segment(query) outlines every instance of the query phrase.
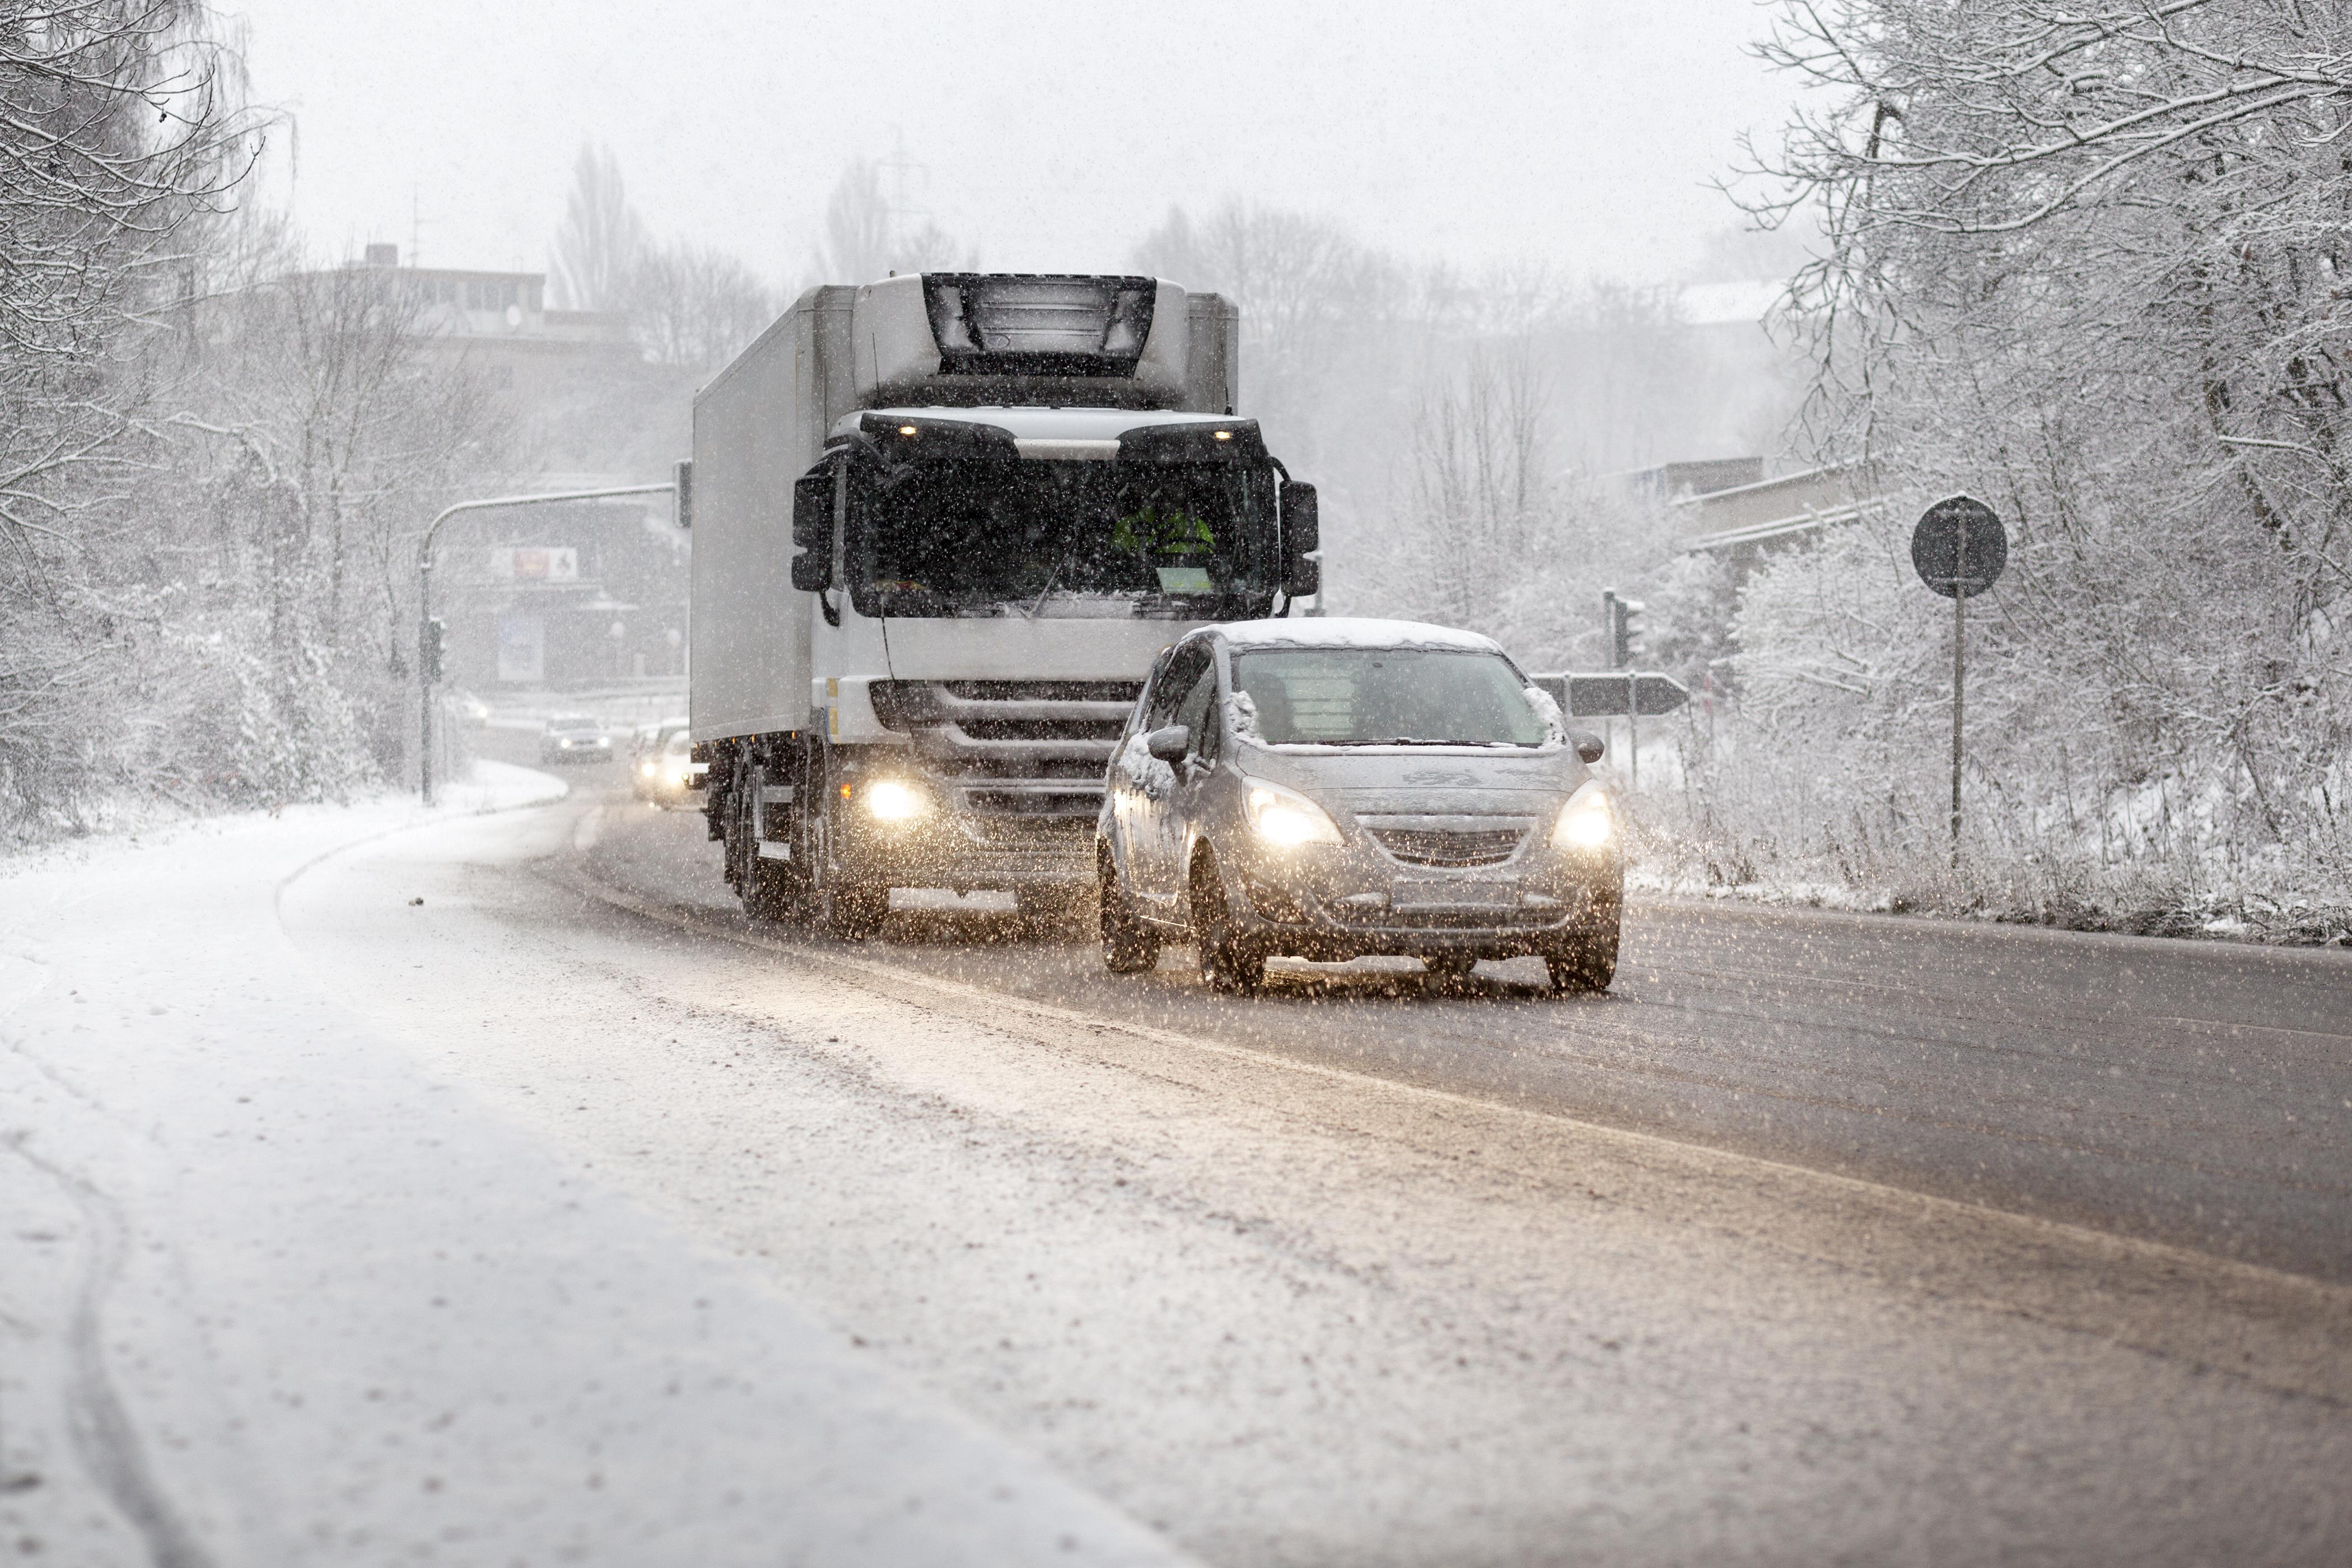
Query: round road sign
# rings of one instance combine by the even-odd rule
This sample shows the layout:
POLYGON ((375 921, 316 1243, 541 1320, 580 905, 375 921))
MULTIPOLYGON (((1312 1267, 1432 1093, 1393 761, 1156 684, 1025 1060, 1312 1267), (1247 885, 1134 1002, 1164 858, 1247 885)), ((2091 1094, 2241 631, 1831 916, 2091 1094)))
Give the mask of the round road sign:
POLYGON ((1924 584, 1948 597, 1969 597, 1983 593, 1996 582, 2005 569, 2008 543, 2005 528, 1990 507, 1963 494, 1936 503, 1922 515, 1914 531, 1911 556, 1924 584))

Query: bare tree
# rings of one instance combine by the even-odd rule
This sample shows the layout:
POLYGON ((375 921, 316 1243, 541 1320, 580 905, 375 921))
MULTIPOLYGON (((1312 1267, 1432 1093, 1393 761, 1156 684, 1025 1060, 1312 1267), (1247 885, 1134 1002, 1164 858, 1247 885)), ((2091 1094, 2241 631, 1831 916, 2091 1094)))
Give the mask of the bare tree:
POLYGON ((577 310, 627 310, 649 243, 645 226, 629 202, 618 163, 609 148, 583 143, 575 160, 572 188, 555 239, 551 269, 554 291, 566 307, 577 310))
POLYGON ((711 247, 682 245, 653 247, 643 258, 632 289, 630 313, 639 339, 661 364, 704 371, 723 364, 774 321, 780 306, 774 291, 739 260, 711 247))
POLYGON ((832 283, 864 283, 892 273, 951 268, 957 265, 953 241, 932 222, 910 229, 884 190, 881 164, 873 159, 856 158, 845 168, 829 196, 824 222, 824 238, 813 258, 818 278, 832 283))
MULTIPOLYGON (((1817 367, 1812 426, 1829 454, 1868 456, 1911 503, 1965 488, 1994 503, 2015 533, 2011 575, 1983 608, 1970 707, 1986 797, 1975 868, 2019 900, 2157 896, 2186 908, 2305 905, 2352 930, 2352 675, 2340 658, 2352 564, 2342 280, 2352 263, 2344 225, 2352 18, 2342 7, 2221 0, 2078 5, 2053 0, 1850 0, 1788 5, 1765 54, 1816 84, 1811 109, 1759 162, 1761 215, 1818 214, 1828 247, 1795 290, 1817 367)), ((1935 747, 1901 744, 1937 699, 1877 675, 1937 641, 1937 599, 1900 578, 1867 616, 1809 616, 1860 558, 1853 542, 1777 560, 1749 587, 1740 631, 1750 679, 1780 681, 1765 717, 1786 748, 1885 757, 1883 822, 1934 822, 1935 747), (1788 673, 1823 669, 1850 661, 1867 696, 1788 673)), ((1911 853, 1935 852, 1933 834, 1915 832, 1911 853)), ((1895 558, 1891 529, 1874 558, 1895 558)))
POLYGON ((258 122, 242 108, 240 63, 205 32, 205 11, 192 0, 59 0, 9 6, 0 31, 0 829, 18 835, 70 826, 88 790, 107 782, 134 670, 133 626, 154 595, 142 575, 136 531, 125 526, 123 499, 147 473, 153 451, 146 386, 130 368, 161 315, 192 289, 185 245, 194 226, 243 175, 257 145, 258 122))

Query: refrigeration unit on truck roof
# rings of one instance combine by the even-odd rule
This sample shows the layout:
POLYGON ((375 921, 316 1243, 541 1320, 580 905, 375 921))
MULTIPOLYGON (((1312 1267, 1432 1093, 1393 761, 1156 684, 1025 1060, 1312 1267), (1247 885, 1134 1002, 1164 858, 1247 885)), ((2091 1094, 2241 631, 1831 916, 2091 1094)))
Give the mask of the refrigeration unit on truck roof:
POLYGON ((1286 613, 1316 589, 1313 490, 1284 474, 1253 420, 1234 415, 1238 311, 1220 297, 1140 277, 932 273, 812 289, 696 398, 691 707, 694 736, 712 762, 709 813, 714 836, 726 837, 729 876, 756 906, 818 915, 844 931, 870 926, 889 886, 1041 888, 1091 879, 1092 826, 1113 739, 1154 658, 1194 624, 1286 613))

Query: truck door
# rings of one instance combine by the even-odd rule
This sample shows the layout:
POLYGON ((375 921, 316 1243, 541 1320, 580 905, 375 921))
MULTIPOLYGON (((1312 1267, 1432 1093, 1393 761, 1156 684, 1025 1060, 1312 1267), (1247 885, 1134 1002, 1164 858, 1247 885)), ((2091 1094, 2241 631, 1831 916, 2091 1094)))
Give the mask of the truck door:
MULTIPOLYGON (((1132 886, 1149 910, 1162 918, 1174 919, 1183 830, 1177 800, 1182 765, 1137 763, 1148 781, 1130 794, 1129 853, 1132 886)), ((1214 670, 1206 642, 1179 649, 1154 684, 1141 732, 1145 734, 1182 721, 1177 716, 1206 680, 1208 691, 1214 692, 1214 670)))

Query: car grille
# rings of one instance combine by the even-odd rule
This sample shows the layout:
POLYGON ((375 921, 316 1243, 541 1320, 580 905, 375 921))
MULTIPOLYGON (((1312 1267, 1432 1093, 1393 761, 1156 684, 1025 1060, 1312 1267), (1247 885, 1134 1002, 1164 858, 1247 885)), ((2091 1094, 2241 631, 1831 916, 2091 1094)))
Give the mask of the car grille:
POLYGON ((1371 836, 1391 858, 1409 864, 1435 867, 1476 867, 1496 865, 1511 859, 1527 835, 1524 828, 1471 830, 1377 828, 1370 829, 1371 836))
POLYGON ((1108 766, 1142 683, 1108 680, 960 680, 928 682, 875 682, 876 710, 886 724, 909 734, 916 763, 970 817, 1056 821, 1068 825, 1065 834, 1081 834, 1099 810, 1108 766))
POLYGON ((1342 925, 1363 930, 1488 931, 1539 930, 1561 922, 1562 910, 1475 905, 1363 909, 1335 903, 1328 908, 1342 925))

